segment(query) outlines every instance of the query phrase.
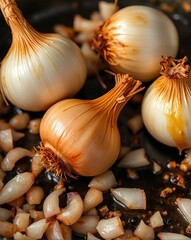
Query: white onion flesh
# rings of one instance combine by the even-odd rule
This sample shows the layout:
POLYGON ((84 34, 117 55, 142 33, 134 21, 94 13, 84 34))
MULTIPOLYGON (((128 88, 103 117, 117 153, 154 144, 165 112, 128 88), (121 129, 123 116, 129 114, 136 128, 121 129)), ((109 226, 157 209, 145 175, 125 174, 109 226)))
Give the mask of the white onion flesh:
POLYGON ((44 197, 44 191, 42 187, 38 186, 32 186, 28 192, 26 194, 26 201, 30 204, 40 204, 42 200, 44 197))
POLYGON ((141 114, 137 114, 139 115, 136 115, 127 120, 127 125, 133 134, 137 134, 143 127, 143 122, 141 114))
POLYGON ((24 113, 14 115, 9 121, 9 123, 13 128, 13 129, 17 130, 21 130, 26 129, 28 125, 30 120, 30 116, 29 113, 24 112, 24 113))
POLYGON ((14 219, 14 222, 13 223, 16 228, 18 232, 25 232, 27 228, 29 225, 29 220, 30 214, 22 212, 18 213, 17 213, 14 219))
POLYGON ((73 23, 73 27, 76 32, 90 32, 90 33, 94 31, 95 30, 97 30, 100 25, 101 25, 103 21, 101 20, 93 21, 85 18, 78 14, 77 13, 74 17, 73 23))
POLYGON ((152 228, 160 227, 164 225, 163 219, 159 211, 157 211, 150 217, 149 222, 152 228))
POLYGON ((107 170, 107 171, 99 175, 93 177, 88 185, 88 187, 100 190, 101 191, 106 191, 110 189, 111 188, 112 188, 116 187, 117 183, 115 176, 112 171, 113 170, 107 170))
POLYGON ((142 167, 150 165, 150 163, 147 156, 144 148, 140 148, 138 149, 132 150, 126 153, 120 160, 118 164, 118 167, 125 168, 133 168, 142 167))
POLYGON ((60 223, 60 226, 62 230, 62 234, 64 238, 64 239, 68 240, 72 240, 72 231, 70 226, 63 224, 65 223, 60 223))
POLYGON ((180 198, 180 197, 176 199, 176 202, 179 209, 182 214, 188 222, 190 225, 191 223, 191 199, 187 198, 180 198))
POLYGON ((10 129, 4 129, 6 130, 1 130, 0 133, 0 149, 1 149, 5 152, 9 152, 12 148, 13 150, 13 139, 12 130, 10 129))
POLYGON ((27 227, 26 232, 27 236, 34 239, 41 239, 44 234, 45 233, 47 228, 50 223, 50 222, 45 219, 41 219, 41 220, 35 222, 31 224, 27 227))
POLYGON ((43 211, 37 211, 33 209, 32 209, 29 211, 30 215, 30 216, 34 221, 35 223, 37 221, 45 218, 43 211))
POLYGON ((24 172, 17 175, 5 184, 3 188, 1 189, 0 194, 0 204, 6 203, 14 200, 20 197, 26 193, 34 183, 35 179, 33 174, 28 172, 24 172))
POLYGON ((86 238, 86 240, 100 240, 102 239, 98 238, 92 234, 93 233, 88 232, 86 238))
POLYGON ((2 170, 7 171, 11 171, 14 167, 16 162, 25 157, 33 158, 31 157, 33 157, 33 153, 29 150, 25 148, 20 147, 16 147, 14 148, 7 153, 7 154, 1 163, 1 166, 2 170))
POLYGON ((71 225, 78 221, 81 216, 83 212, 83 201, 80 195, 76 192, 71 192, 67 194, 67 206, 61 210, 60 214, 57 215, 57 219, 61 221, 62 222, 67 225, 71 225))
POLYGON ((10 219, 11 215, 12 215, 11 210, 9 210, 5 208, 0 207, 0 221, 8 221, 10 219))
POLYGON ((39 134, 40 125, 41 119, 42 118, 38 118, 34 119, 30 120, 30 121, 28 125, 28 129, 30 133, 35 134, 39 134))
POLYGON ((32 157, 31 169, 32 167, 32 172, 36 178, 41 172, 42 172, 44 168, 41 164, 41 158, 38 154, 34 154, 33 159, 32 157))
POLYGON ((2 180, 0 178, 0 190, 3 188, 4 184, 2 180))
POLYGON ((43 206, 43 213, 44 211, 45 218, 49 218, 60 213, 59 200, 59 196, 66 190, 63 188, 59 188, 61 189, 57 189, 52 192, 48 195, 44 201, 43 206))
POLYGON ((160 232, 158 235, 159 239, 162 240, 190 240, 191 238, 188 237, 181 234, 168 232, 160 232))
POLYGON ((35 210, 35 205, 34 204, 30 204, 26 203, 22 205, 22 209, 25 211, 23 212, 30 213, 31 210, 35 210))
POLYGON ((100 220, 96 228, 98 232, 103 239, 113 239, 119 237, 124 234, 124 230, 122 224, 122 223, 119 217, 115 217, 108 219, 104 219, 100 220))
POLYGON ((90 232, 94 234, 98 232, 97 231, 96 226, 97 226, 99 221, 99 217, 97 216, 82 216, 77 222, 72 225, 71 226, 72 231, 78 234, 86 236, 85 235, 89 232, 90 232))
POLYGON ((105 20, 112 16, 118 9, 118 7, 115 3, 111 2, 112 3, 104 1, 99 1, 98 5, 99 11, 99 12, 101 19, 105 20))
POLYGON ((146 195, 144 191, 144 190, 137 188, 128 188, 123 187, 119 188, 111 189, 111 192, 114 197, 120 202, 130 209, 146 209, 146 195))
POLYGON ((26 234, 20 232, 16 232, 14 235, 14 240, 33 240, 33 239, 27 236, 26 235, 26 234))
POLYGON ((62 230, 60 226, 58 221, 56 220, 52 220, 54 221, 51 221, 47 229, 46 230, 46 234, 47 240, 65 240, 65 239, 62 234, 62 230))
POLYGON ((155 238, 155 234, 153 228, 150 226, 145 224, 143 220, 141 220, 139 224, 136 228, 134 232, 134 234, 138 237, 142 239, 140 240, 154 240, 155 238))
POLYGON ((86 193, 84 198, 83 201, 83 212, 85 212, 95 207, 100 204, 103 200, 103 193, 101 191, 96 189, 90 188, 86 193))

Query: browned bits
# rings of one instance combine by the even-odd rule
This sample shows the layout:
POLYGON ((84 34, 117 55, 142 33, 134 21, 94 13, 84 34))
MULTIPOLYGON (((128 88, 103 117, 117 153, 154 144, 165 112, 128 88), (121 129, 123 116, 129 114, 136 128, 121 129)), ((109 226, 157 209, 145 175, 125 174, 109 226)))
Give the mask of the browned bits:
POLYGON ((166 198, 167 196, 177 190, 176 189, 175 187, 172 188, 168 187, 164 189, 163 189, 160 194, 161 197, 166 198))
POLYGON ((26 129, 29 123, 30 119, 30 117, 28 113, 24 113, 20 114, 17 114, 12 117, 9 122, 10 125, 16 130, 21 130, 26 129))
POLYGON ((168 168, 171 169, 178 167, 177 166, 177 165, 176 161, 170 161, 167 165, 168 168))

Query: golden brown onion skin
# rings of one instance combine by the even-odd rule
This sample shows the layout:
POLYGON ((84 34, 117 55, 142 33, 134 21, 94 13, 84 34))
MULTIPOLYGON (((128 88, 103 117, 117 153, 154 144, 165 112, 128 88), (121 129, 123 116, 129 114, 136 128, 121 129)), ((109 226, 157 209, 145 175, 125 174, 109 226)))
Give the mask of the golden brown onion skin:
POLYGON ((43 164, 47 170, 53 170, 58 175, 68 175, 72 172, 85 176, 94 176, 102 173, 112 166, 115 161, 116 160, 120 150, 121 141, 117 123, 120 112, 130 98, 136 93, 142 90, 144 88, 140 88, 141 82, 132 78, 127 75, 122 75, 118 74, 116 77, 116 84, 112 89, 102 96, 93 100, 68 99, 59 102, 52 106, 45 114, 42 119, 40 127, 40 135, 43 146, 39 149, 43 164))

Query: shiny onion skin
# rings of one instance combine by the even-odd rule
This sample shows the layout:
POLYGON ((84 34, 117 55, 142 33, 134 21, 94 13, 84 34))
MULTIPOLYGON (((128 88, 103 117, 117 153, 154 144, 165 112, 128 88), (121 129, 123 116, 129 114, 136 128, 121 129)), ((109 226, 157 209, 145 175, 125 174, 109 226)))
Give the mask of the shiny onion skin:
POLYGON ((49 171, 54 171, 57 176, 75 174, 85 176, 94 176, 102 173, 112 166, 118 156, 120 148, 120 136, 117 124, 117 120, 121 110, 132 96, 143 89, 141 86, 141 82, 130 77, 126 74, 119 74, 115 75, 116 83, 112 89, 102 96, 93 100, 68 99, 59 102, 52 106, 43 116, 40 126, 40 136, 43 144, 39 148, 39 153, 41 157, 41 164, 49 171))
POLYGON ((66 98, 73 97, 82 87, 86 79, 87 71, 85 61, 80 49, 74 42, 69 39, 58 34, 48 34, 37 32, 24 18, 14 0, 0 0, 0 6, 1 10, 7 23, 11 29, 12 33, 12 41, 11 46, 7 54, 4 58, 1 64, 0 75, 0 86, 5 98, 14 105, 24 110, 33 111, 43 111, 47 109, 56 102, 66 98))
POLYGON ((154 81, 147 90, 144 96, 142 104, 142 115, 144 124, 148 131, 155 139, 164 144, 172 147, 176 147, 180 153, 185 149, 191 148, 191 123, 190 119, 191 113, 191 79, 190 66, 186 64, 187 60, 187 56, 182 59, 174 59, 171 57, 163 57, 163 59, 161 62, 162 67, 161 70, 161 76, 154 81))
POLYGON ((162 55, 168 55, 174 57, 177 55, 179 44, 179 38, 177 30, 171 19, 166 16, 165 14, 158 10, 147 6, 137 5, 129 6, 121 9, 115 13, 107 20, 103 24, 96 32, 92 41, 92 47, 101 57, 112 71, 119 73, 127 73, 144 82, 151 81, 159 75, 160 69, 160 65, 159 63, 162 55))

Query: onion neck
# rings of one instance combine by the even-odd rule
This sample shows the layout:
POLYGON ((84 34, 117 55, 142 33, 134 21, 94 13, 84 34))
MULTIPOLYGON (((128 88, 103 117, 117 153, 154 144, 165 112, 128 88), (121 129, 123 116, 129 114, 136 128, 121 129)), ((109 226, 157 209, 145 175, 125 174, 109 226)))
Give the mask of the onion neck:
POLYGON ((142 83, 141 81, 133 79, 133 77, 131 77, 127 74, 112 74, 115 75, 115 85, 112 89, 102 96, 96 99, 90 101, 95 105, 93 106, 98 105, 99 109, 104 112, 108 113, 109 116, 113 117, 113 121, 117 120, 118 117, 121 111, 125 105, 130 99, 132 97, 137 93, 143 90, 144 88, 145 87, 141 87, 142 83))
POLYGON ((23 16, 15 1, 16 0, 0 0, 0 7, 4 17, 7 23, 10 27, 12 31, 13 41, 16 40, 16 41, 19 40, 31 42, 33 43, 35 40, 40 39, 42 38, 42 34, 41 34, 34 29, 26 20, 23 16))

